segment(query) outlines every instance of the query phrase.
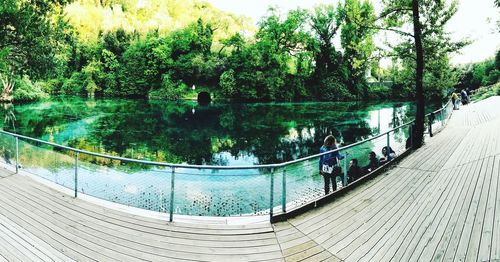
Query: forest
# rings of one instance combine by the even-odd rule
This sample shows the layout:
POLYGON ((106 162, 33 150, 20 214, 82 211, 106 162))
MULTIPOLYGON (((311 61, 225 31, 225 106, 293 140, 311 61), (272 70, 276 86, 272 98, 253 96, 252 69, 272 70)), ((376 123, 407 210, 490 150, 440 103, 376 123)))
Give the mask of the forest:
MULTIPOLYGON (((383 1, 384 9, 378 14, 370 1, 344 0, 335 5, 319 5, 312 9, 295 9, 284 14, 273 6, 255 26, 250 19, 216 9, 208 3, 195 0, 3 0, 0 7, 0 71, 3 87, 0 100, 32 101, 60 95, 142 98, 170 100, 192 98, 200 91, 209 91, 216 99, 231 101, 342 101, 387 99, 402 100, 416 99, 415 79, 418 58, 414 47, 415 36, 411 30, 411 1, 383 1), (392 33, 398 35, 399 42, 385 42, 383 47, 377 46, 374 39, 382 33, 392 33), (391 66, 384 68, 379 64, 384 57, 392 60, 391 66)), ((476 88, 497 83, 500 73, 500 53, 492 54, 492 58, 476 64, 454 66, 450 64, 449 55, 460 51, 470 40, 452 41, 444 26, 458 9, 458 2, 419 0, 423 57, 425 66, 421 80, 426 99, 439 99, 445 97, 455 88, 476 88)))

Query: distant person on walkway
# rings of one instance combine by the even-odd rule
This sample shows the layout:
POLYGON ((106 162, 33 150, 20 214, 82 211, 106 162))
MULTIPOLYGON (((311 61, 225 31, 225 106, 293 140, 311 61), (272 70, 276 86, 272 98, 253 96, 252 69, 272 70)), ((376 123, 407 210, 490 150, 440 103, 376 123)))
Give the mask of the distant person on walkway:
POLYGON ((454 91, 451 96, 451 98, 453 106, 453 110, 457 110, 458 108, 457 109, 458 96, 454 91))
MULTIPOLYGON (((339 165, 338 161, 344 158, 346 156, 341 154, 337 151, 331 153, 325 154, 320 157, 320 173, 324 179, 324 187, 325 195, 330 193, 330 181, 332 184, 333 192, 336 191, 337 185, 336 176, 342 176, 342 171, 339 165)), ((320 149, 320 153, 324 153, 333 150, 337 148, 335 136, 329 135, 324 139, 324 144, 320 149)))
POLYGON ((382 156, 379 161, 380 165, 382 165, 390 161, 395 158, 396 155, 394 150, 389 146, 390 147, 386 146, 382 148, 382 156))
POLYGON ((467 105, 469 101, 469 99, 466 91, 464 90, 462 90, 461 93, 461 101, 463 105, 467 105))
POLYGON ((363 174, 364 173, 360 167, 358 165, 358 160, 356 159, 352 159, 350 162, 349 168, 347 173, 348 179, 348 183, 351 183, 355 181, 360 178, 363 174))
POLYGON ((365 172, 368 173, 373 171, 379 167, 379 161, 377 156, 375 152, 373 151, 372 150, 369 154, 369 163, 368 165, 364 167, 365 172))

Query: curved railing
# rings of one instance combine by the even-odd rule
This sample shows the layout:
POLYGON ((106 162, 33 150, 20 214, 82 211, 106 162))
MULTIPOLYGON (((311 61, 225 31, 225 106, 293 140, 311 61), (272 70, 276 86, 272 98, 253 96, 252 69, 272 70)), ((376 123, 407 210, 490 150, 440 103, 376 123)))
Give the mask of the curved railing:
MULTIPOLYGON (((314 155, 291 161, 275 164, 244 166, 214 166, 165 163, 112 156, 69 147, 0 130, 1 162, 15 168, 16 173, 21 169, 25 172, 44 178, 73 191, 76 198, 80 193, 121 204, 169 214, 170 222, 176 214, 199 216, 228 216, 269 215, 271 220, 276 213, 285 213, 324 196, 323 180, 319 173, 319 157, 330 152, 314 155)), ((347 163, 350 159, 357 158, 362 167, 367 161, 369 151, 379 152, 383 146, 391 146, 399 156, 406 151, 407 144, 412 142, 407 127, 415 122, 411 121, 368 139, 338 148, 334 151, 349 151, 349 156, 342 160, 344 176, 343 184, 347 185, 346 177, 347 163)), ((433 112, 435 121, 427 121, 426 125, 436 130, 442 127, 452 111, 452 106, 449 101, 445 106, 433 112)))

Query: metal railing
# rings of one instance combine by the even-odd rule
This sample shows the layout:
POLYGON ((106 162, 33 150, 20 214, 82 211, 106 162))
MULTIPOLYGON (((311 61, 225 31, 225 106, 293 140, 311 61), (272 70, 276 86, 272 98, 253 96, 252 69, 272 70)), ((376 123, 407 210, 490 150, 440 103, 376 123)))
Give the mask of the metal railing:
MULTIPOLYGON (((347 183, 347 161, 356 157, 366 157, 370 151, 387 146, 395 148, 398 154, 407 150, 407 143, 413 144, 411 133, 406 128, 415 122, 411 121, 368 139, 338 148, 332 151, 309 156, 299 159, 276 164, 237 166, 222 166, 177 164, 125 158, 97 153, 57 144, 1 130, 0 139, 5 164, 11 164, 11 151, 15 151, 15 172, 19 173, 19 168, 73 190, 75 198, 81 193, 126 205, 167 213, 171 222, 175 214, 221 216, 268 215, 272 219, 276 212, 285 213, 291 209, 295 209, 310 201, 324 197, 323 181, 319 173, 319 157, 337 151, 350 151, 343 163, 343 181, 338 181, 345 187, 347 183), (14 139, 13 146, 9 137, 14 139)), ((452 106, 450 102, 433 113, 436 117, 435 121, 426 124, 434 129, 443 128, 452 111, 452 106)))

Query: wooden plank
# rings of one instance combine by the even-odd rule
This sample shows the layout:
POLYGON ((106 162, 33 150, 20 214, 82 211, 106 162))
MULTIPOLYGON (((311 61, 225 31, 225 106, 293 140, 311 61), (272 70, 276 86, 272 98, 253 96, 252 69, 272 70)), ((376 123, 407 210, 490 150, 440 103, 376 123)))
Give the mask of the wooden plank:
POLYGON ((390 190, 398 191, 402 190, 407 180, 414 179, 416 177, 406 176, 402 176, 407 170, 397 169, 393 171, 403 177, 396 176, 386 179, 386 186, 379 188, 374 188, 370 195, 366 195, 355 202, 337 209, 338 208, 332 208, 333 214, 327 213, 322 216, 322 221, 308 229, 302 226, 298 227, 302 232, 307 234, 312 238, 319 243, 323 243, 332 238, 347 227, 351 226, 353 221, 356 221, 369 212, 375 212, 377 206, 381 206, 385 203, 382 199, 387 199, 398 193, 390 190))
MULTIPOLYGON (((335 239, 340 239, 349 234, 350 231, 355 230, 357 221, 361 221, 367 217, 371 217, 377 212, 378 208, 384 206, 389 200, 397 195, 401 191, 404 186, 405 182, 400 182, 401 185, 393 188, 393 191, 387 190, 380 190, 380 194, 375 197, 360 199, 361 204, 356 206, 348 211, 349 215, 345 215, 337 218, 334 220, 326 220, 331 222, 308 235, 320 244, 325 244, 325 248, 329 249, 331 245, 336 244, 335 239)), ((401 180, 402 181, 413 178, 409 176, 408 177, 401 180)))
MULTIPOLYGON (((97 230, 114 234, 124 233, 123 238, 128 238, 128 234, 137 237, 149 237, 145 240, 140 240, 140 242, 149 243, 151 238, 152 242, 151 245, 155 245, 157 243, 173 245, 174 248, 177 245, 181 245, 180 248, 190 249, 195 248, 203 250, 205 246, 211 247, 211 252, 219 250, 222 247, 245 247, 248 241, 238 243, 225 241, 224 243, 217 243, 213 241, 205 241, 203 245, 199 245, 195 247, 189 247, 193 245, 192 241, 184 241, 184 243, 180 243, 179 239, 172 239, 159 236, 138 231, 136 229, 126 228, 118 224, 112 224, 100 219, 86 216, 85 219, 85 224, 96 225, 97 230)), ((59 212, 62 210, 66 211, 65 219, 72 222, 74 217, 82 216, 82 214, 70 209, 65 208, 64 206, 60 206, 52 199, 46 199, 42 196, 36 197, 32 195, 32 201, 40 201, 40 203, 50 203, 49 206, 54 206, 53 208, 49 208, 49 211, 54 212, 59 212)), ((263 248, 271 249, 271 245, 275 245, 273 249, 278 249, 276 239, 267 240, 267 239, 260 242, 254 240, 251 247, 256 247, 256 249, 262 251, 262 246, 268 246, 263 248)), ((73 221, 76 223, 82 224, 82 218, 73 221)), ((31 189, 25 193, 27 194, 31 194, 31 189)), ((22 192, 22 188, 17 190, 22 192)), ((238 249, 230 249, 235 251, 238 249)), ((16 188, 16 185, 12 186, 16 188)))
POLYGON ((486 177, 485 184, 481 192, 480 201, 478 210, 469 242, 466 259, 471 260, 484 261, 488 261, 490 257, 492 237, 494 210, 494 203, 496 195, 496 186, 497 182, 492 173, 493 169, 494 157, 490 157, 482 161, 486 162, 486 166, 484 170, 486 177))
MULTIPOLYGON (((69 228, 63 228, 56 224, 60 221, 48 221, 37 216, 33 209, 28 210, 23 206, 14 198, 6 198, 4 193, 4 198, 0 199, 0 202, 5 209, 2 209, 15 214, 19 217, 23 217, 34 224, 40 223, 36 227, 45 227, 44 231, 38 236, 50 235, 51 237, 63 239, 68 245, 72 245, 75 249, 92 255, 88 256, 100 260, 108 260, 110 261, 128 259, 126 260, 135 261, 138 259, 115 252, 112 252, 108 249, 100 245, 93 243, 93 242, 72 233, 68 232, 69 228)), ((6 212, 4 216, 8 216, 6 212)), ((17 219, 16 222, 20 222, 17 219)))
POLYGON ((401 217, 398 221, 399 225, 394 227, 394 235, 389 239, 382 240, 383 245, 375 251, 369 256, 365 256, 366 259, 382 260, 386 260, 393 259, 397 260, 404 255, 404 251, 408 249, 407 246, 410 245, 411 240, 414 236, 413 232, 417 232, 420 224, 421 224, 428 206, 434 206, 437 200, 439 195, 446 191, 442 187, 443 185, 447 185, 449 180, 453 177, 449 172, 442 173, 444 174, 434 173, 433 174, 437 179, 421 187, 421 194, 415 196, 415 200, 405 210, 401 217))
POLYGON ((422 212, 428 205, 421 204, 430 200, 426 199, 421 199, 417 205, 417 212, 413 214, 407 226, 403 230, 403 234, 401 234, 395 242, 396 244, 391 244, 382 249, 374 257, 375 260, 381 260, 386 261, 394 259, 398 256, 402 256, 402 253, 404 253, 409 243, 405 242, 405 239, 412 237, 412 230, 414 230, 416 224, 418 224, 418 220, 421 219, 422 212))
MULTIPOLYGON (((211 257, 220 260, 229 260, 234 259, 234 255, 244 259, 258 260, 257 257, 264 259, 271 259, 281 255, 278 246, 253 247, 248 249, 242 248, 220 249, 213 248, 205 249, 199 247, 195 250, 191 248, 185 248, 181 245, 169 244, 175 247, 169 250, 164 249, 159 246, 152 246, 143 244, 142 241, 147 242, 147 240, 132 241, 125 236, 119 237, 110 234, 111 231, 105 232, 102 228, 96 229, 92 229, 93 223, 84 220, 80 225, 71 222, 70 217, 64 217, 60 213, 56 219, 68 223, 66 231, 75 235, 78 235, 87 240, 103 246, 108 247, 111 251, 115 251, 124 254, 128 253, 141 259, 149 257, 154 260, 162 259, 159 257, 166 257, 180 259, 188 259, 201 260, 205 257, 211 257)), ((55 210, 47 210, 47 213, 41 212, 37 212, 38 216, 47 220, 51 219, 50 213, 55 210)), ((31 201, 29 198, 27 201, 31 201)))
POLYGON ((26 256, 22 253, 23 249, 18 247, 17 243, 12 243, 12 240, 4 234, 2 234, 4 233, 0 234, 0 249, 1 255, 5 257, 7 260, 12 261, 30 261, 30 258, 26 256))
POLYGON ((301 253, 305 251, 318 245, 317 243, 311 240, 304 236, 304 240, 299 243, 293 244, 288 247, 286 247, 282 245, 283 252, 283 256, 287 257, 301 253))
MULTIPOLYGON (((71 261, 71 259, 61 253, 44 242, 42 239, 38 238, 29 232, 22 228, 17 225, 4 216, 0 214, 0 227, 2 227, 1 231, 6 235, 9 235, 9 232, 14 234, 13 240, 17 238, 16 242, 25 242, 21 244, 32 253, 41 259, 47 261, 71 261)), ((23 250, 23 253, 28 253, 28 250, 23 250)))
POLYGON ((497 177, 497 192, 496 196, 495 201, 494 220, 493 225, 492 242, 491 246, 492 248, 490 254, 490 261, 496 261, 500 260, 500 193, 498 193, 498 189, 500 189, 500 157, 498 154, 495 158, 495 163, 493 169, 493 175, 497 177))
POLYGON ((488 192, 485 189, 486 180, 487 178, 485 174, 486 163, 479 161, 483 163, 479 172, 479 179, 472 199, 467 216, 460 239, 459 245, 455 255, 454 260, 461 260, 467 259, 467 253, 473 252, 472 256, 476 259, 477 257, 477 246, 476 246, 480 239, 475 239, 476 243, 472 243, 473 236, 477 236, 477 234, 474 234, 475 223, 476 219, 479 226, 478 232, 480 232, 482 225, 482 219, 484 218, 484 214, 480 204, 484 202, 480 200, 484 197, 484 192, 488 192), (471 249, 468 248, 471 246, 471 249))
MULTIPOLYGON (((404 232, 409 224, 413 224, 412 219, 416 219, 419 205, 418 206, 416 202, 412 207, 408 207, 408 210, 401 216, 396 216, 391 220, 397 220, 390 224, 391 226, 383 230, 379 230, 376 235, 372 236, 369 243, 363 244, 372 248, 367 252, 365 251, 358 255, 354 254, 351 256, 363 258, 360 261, 369 261, 373 260, 373 256, 377 253, 384 253, 384 251, 380 251, 381 248, 385 246, 392 246, 395 242, 404 232)), ((445 171, 442 172, 448 172, 448 176, 455 177, 451 170, 445 171)), ((463 178, 462 180, 457 181, 459 185, 464 183, 463 178)), ((444 177, 445 174, 438 174, 444 177)), ((357 251, 358 253, 362 250, 358 249, 357 251)))
POLYGON ((332 254, 325 250, 324 250, 321 252, 316 254, 302 260, 300 261, 307 262, 311 262, 324 261, 332 257, 332 254))
POLYGON ((474 167, 473 171, 468 174, 474 177, 469 186, 467 193, 460 211, 458 215, 457 221, 455 222, 453 230, 450 235, 442 239, 447 241, 443 243, 446 247, 445 251, 442 251, 441 243, 436 252, 437 256, 442 256, 442 259, 449 261, 453 260, 458 249, 460 240, 467 218, 467 214, 470 209, 473 199, 477 185, 480 184, 480 176, 474 174, 478 174, 482 164, 479 160, 473 163, 474 167))
POLYGON ((304 232, 314 231, 313 226, 318 227, 323 227, 325 223, 325 218, 330 218, 334 215, 340 212, 339 208, 346 207, 352 207, 353 204, 358 202, 360 198, 365 198, 369 195, 373 195, 378 193, 391 184, 398 182, 389 180, 386 177, 380 176, 369 182, 357 188, 352 192, 330 204, 326 207, 322 207, 292 219, 289 222, 304 232), (336 212, 331 211, 336 209, 336 212))
MULTIPOLYGON (((416 175, 419 171, 413 169, 411 173, 407 175, 420 179, 418 183, 409 183, 402 191, 396 191, 396 195, 387 202, 383 204, 383 208, 378 209, 377 212, 370 216, 363 216, 365 219, 362 224, 352 224, 355 230, 351 232, 346 232, 347 235, 341 237, 341 241, 337 242, 335 245, 328 248, 329 252, 336 254, 339 258, 351 259, 350 255, 357 250, 359 250, 358 254, 367 252, 371 246, 366 244, 377 232, 384 231, 383 227, 390 221, 395 222, 419 196, 421 194, 426 191, 421 190, 428 176, 426 174, 416 175)), ((357 255, 352 258, 356 259, 357 255)))
POLYGON ((434 221, 431 226, 422 237, 422 238, 417 249, 421 250, 421 252, 415 250, 412 259, 424 261, 429 261, 431 260, 435 250, 450 224, 450 222, 453 218, 453 214, 457 212, 457 207, 460 202, 460 198, 463 196, 465 191, 473 176, 468 175, 469 167, 472 165, 462 165, 454 169, 448 171, 453 174, 454 178, 460 180, 453 191, 453 195, 447 203, 447 206, 441 208, 438 215, 439 219, 434 221))
POLYGON ((308 258, 323 252, 325 250, 321 247, 316 245, 302 252, 289 256, 285 257, 285 261, 289 262, 298 261, 302 261, 308 258))
MULTIPOLYGON (((39 198, 47 197, 47 201, 51 203, 59 203, 64 206, 63 208, 72 210, 83 213, 92 218, 104 221, 108 221, 112 224, 136 230, 139 229, 144 232, 155 234, 162 236, 171 236, 173 235, 180 238, 186 238, 191 240, 202 239, 206 242, 209 241, 225 241, 230 242, 248 240, 257 240, 265 239, 269 240, 274 238, 271 227, 269 233, 250 234, 244 235, 238 234, 233 236, 232 234, 221 235, 205 234, 201 229, 199 234, 192 229, 188 230, 192 232, 179 231, 177 227, 171 227, 171 224, 157 225, 152 227, 140 225, 140 220, 130 223, 127 221, 120 220, 115 218, 111 218, 89 210, 82 210, 79 205, 81 201, 70 202, 64 201, 58 198, 55 198, 48 192, 41 191, 39 192, 32 188, 24 190, 30 192, 37 191, 32 194, 36 194, 39 198)), ((14 183, 12 186, 16 186, 14 183)), ((23 190, 21 187, 19 190, 23 190)))
POLYGON ((458 174, 466 177, 466 181, 461 190, 458 198, 452 213, 444 230, 441 234, 441 238, 434 238, 431 240, 431 244, 429 244, 429 249, 434 249, 434 251, 429 250, 428 253, 425 253, 424 259, 432 252, 432 261, 440 261, 442 260, 450 242, 451 241, 453 232, 456 230, 457 224, 461 224, 459 218, 461 213, 463 213, 462 209, 467 208, 466 200, 471 193, 470 193, 473 189, 474 183, 476 176, 469 175, 476 169, 480 162, 475 162, 473 163, 469 163, 461 166, 465 167, 464 172, 458 174))
MULTIPOLYGON (((452 186, 448 188, 447 192, 437 198, 440 200, 432 208, 432 212, 428 215, 419 228, 403 257, 403 260, 415 261, 419 261, 422 253, 426 246, 432 239, 436 232, 440 228, 444 228, 445 226, 440 224, 443 219, 447 213, 451 213, 452 209, 447 211, 448 207, 451 203, 451 199, 454 199, 454 194, 459 190, 456 190, 456 186, 452 184, 452 186)), ((454 176, 453 176, 454 180, 459 180, 454 176)), ((457 186, 460 188, 462 186, 457 186)))

